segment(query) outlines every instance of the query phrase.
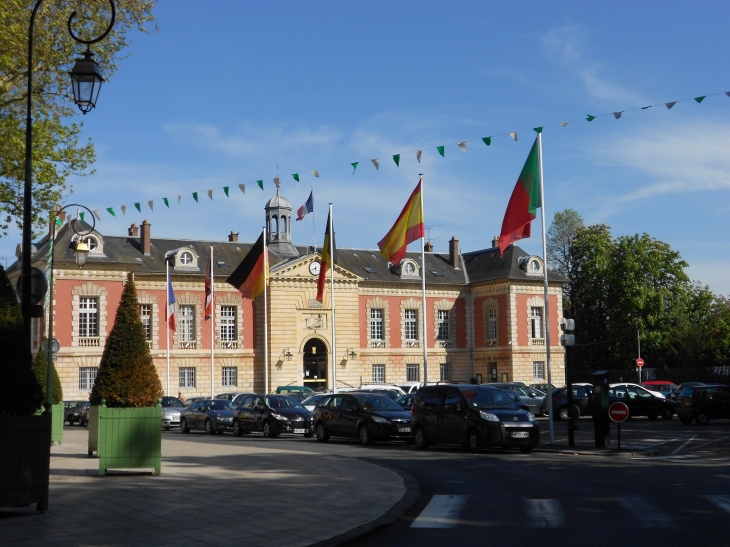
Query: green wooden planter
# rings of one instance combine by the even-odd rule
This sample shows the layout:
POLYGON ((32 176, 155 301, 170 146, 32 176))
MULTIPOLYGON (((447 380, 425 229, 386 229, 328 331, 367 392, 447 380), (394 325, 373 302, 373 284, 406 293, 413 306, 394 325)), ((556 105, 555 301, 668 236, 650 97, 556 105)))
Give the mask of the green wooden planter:
POLYGON ((54 443, 63 444, 64 422, 65 424, 64 415, 64 407, 63 403, 62 403, 51 406, 52 419, 51 442, 54 443))
POLYGON ((101 406, 91 406, 89 413, 88 433, 89 431, 88 454, 92 458, 95 452, 99 460, 99 474, 103 477, 108 469, 137 468, 154 468, 154 474, 159 475, 161 466, 161 436, 162 408, 160 402, 156 407, 138 408, 107 408, 103 399, 101 406))
POLYGON ((23 506, 35 503, 38 511, 45 512, 48 506, 50 456, 52 416, 49 411, 40 415, 30 416, 0 416, 0 506, 23 506))

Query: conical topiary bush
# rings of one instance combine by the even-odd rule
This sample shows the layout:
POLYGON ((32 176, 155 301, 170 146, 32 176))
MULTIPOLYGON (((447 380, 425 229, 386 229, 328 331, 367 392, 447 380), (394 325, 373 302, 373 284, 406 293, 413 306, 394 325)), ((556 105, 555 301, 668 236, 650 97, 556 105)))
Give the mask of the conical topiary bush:
POLYGON ((15 293, 7 277, 4 268, 0 267, 0 348, 2 348, 0 355, 0 415, 33 415, 41 408, 43 401, 42 391, 33 372, 33 363, 29 340, 24 331, 22 313, 15 293))
MULTIPOLYGON (((46 388, 47 380, 47 355, 40 349, 33 365, 33 370, 38 383, 41 387, 44 401, 47 400, 46 388)), ((55 365, 52 365, 52 375, 51 379, 52 383, 52 404, 60 404, 63 400, 63 392, 59 377, 56 370, 55 365)))
POLYGON ((107 338, 98 373, 90 398, 91 405, 99 405, 104 398, 108 407, 156 407, 158 399, 162 396, 162 387, 146 342, 144 328, 140 318, 136 290, 131 272, 127 279, 111 333, 107 338))

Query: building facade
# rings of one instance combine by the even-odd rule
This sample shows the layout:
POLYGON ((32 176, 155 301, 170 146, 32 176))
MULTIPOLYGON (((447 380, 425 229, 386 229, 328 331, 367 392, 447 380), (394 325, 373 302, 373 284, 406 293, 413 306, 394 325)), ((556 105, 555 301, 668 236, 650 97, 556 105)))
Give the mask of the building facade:
MULTIPOLYGON (((426 243, 425 265, 421 264, 421 252, 409 253, 398 267, 393 267, 374 250, 338 248, 334 276, 336 347, 333 355, 331 290, 328 282, 323 303, 316 301, 319 249, 292 245, 291 204, 278 194, 265 205, 266 233, 270 259, 270 280, 268 293, 268 363, 264 349, 264 294, 252 302, 225 281, 252 247, 231 231, 227 242, 152 238, 150 223, 132 224, 126 237, 105 235, 95 230, 84 237, 91 249, 86 265, 80 269, 74 262, 75 243, 88 227, 77 219, 59 228, 55 248, 54 289, 54 336, 62 345, 55 361, 66 400, 86 400, 93 385, 107 336, 111 331, 127 273, 133 272, 146 336, 165 394, 192 397, 224 392, 273 390, 280 385, 334 386, 352 387, 373 383, 399 383, 425 380, 424 350, 426 346, 428 381, 504 381, 543 382, 547 379, 546 316, 542 260, 511 245, 501 258, 497 247, 461 254, 456 238, 450 241, 448 254, 434 253, 426 243), (204 276, 212 248, 214 259, 215 304, 214 321, 204 320, 204 276), (175 331, 168 329, 166 318, 166 261, 169 265, 177 306, 175 331), (426 309, 424 318, 422 300, 422 276, 426 277, 426 309)), ((552 380, 557 385, 564 383, 564 352, 559 343, 563 277, 548 271, 552 380)), ((49 253, 48 236, 37 245, 32 264, 45 270, 49 253)), ((47 319, 33 323, 34 349, 47 334, 47 319)), ((20 272, 19 260, 7 270, 13 284, 20 272)))

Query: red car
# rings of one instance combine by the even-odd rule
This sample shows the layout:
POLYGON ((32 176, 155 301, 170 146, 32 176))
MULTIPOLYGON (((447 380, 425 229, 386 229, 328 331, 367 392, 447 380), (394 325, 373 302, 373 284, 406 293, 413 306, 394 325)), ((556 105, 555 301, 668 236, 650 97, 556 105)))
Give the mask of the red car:
POLYGON ((653 380, 651 381, 642 382, 642 386, 651 391, 660 393, 665 396, 665 398, 669 399, 672 392, 677 389, 677 385, 670 381, 660 380, 653 380))

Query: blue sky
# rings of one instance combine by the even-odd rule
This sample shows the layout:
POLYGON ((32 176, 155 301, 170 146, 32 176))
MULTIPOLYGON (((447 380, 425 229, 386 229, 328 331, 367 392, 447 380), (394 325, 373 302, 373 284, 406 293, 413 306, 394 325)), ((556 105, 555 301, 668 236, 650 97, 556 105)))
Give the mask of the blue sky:
MULTIPOLYGON (((607 223, 615 235, 645 233, 667 242, 690 263, 689 274, 719 293, 730 294, 729 192, 730 188, 730 97, 723 95, 642 110, 644 106, 730 91, 726 2, 426 2, 247 2, 228 0, 162 0, 156 8, 160 31, 149 35, 131 34, 130 55, 102 90, 97 109, 84 118, 84 131, 96 144, 98 159, 94 176, 73 179, 73 199, 102 212, 101 233, 123 235, 131 222, 151 221, 153 236, 222 240, 233 229, 243 241, 254 241, 264 222, 263 206, 275 190, 271 180, 280 172, 283 193, 297 209, 314 186, 317 239, 321 241, 328 201, 334 203, 338 245, 373 248, 390 227, 417 182, 419 173, 424 173, 426 219, 437 252, 446 252, 451 236, 459 238, 463 252, 485 248, 499 232, 507 202, 534 139, 533 126, 543 126, 545 199, 548 227, 555 211, 573 207, 590 223, 607 223), (103 211, 112 205, 118 211, 116 220, 103 211), (585 115, 610 114, 588 123, 585 115), (636 110, 615 119, 610 112, 636 110), (231 186, 231 198, 223 196, 222 186, 231 186), (402 152, 400 168, 390 157, 402 152), (424 149, 420 165, 415 158, 416 149, 424 149), (133 208, 133 202, 143 203, 142 215, 133 208), (197 205, 190 196, 193 191, 201 192, 197 205), (517 143, 504 134, 518 131, 517 143), (480 139, 495 136, 489 148, 480 139), (466 154, 455 144, 466 140, 466 154), (444 159, 435 150, 446 144, 444 159), (353 176, 350 163, 361 162, 353 176), (264 193, 254 182, 264 179, 264 193), (379 172, 370 159, 380 158, 379 172), (214 188, 213 202, 204 192, 214 188), (236 188, 245 182, 245 196, 236 188)), ((293 241, 302 245, 313 237, 310 217, 294 224, 293 241)), ((519 243, 528 252, 542 253, 538 223, 531 239, 519 243)), ((0 241, 2 256, 12 255, 18 234, 0 241)))

